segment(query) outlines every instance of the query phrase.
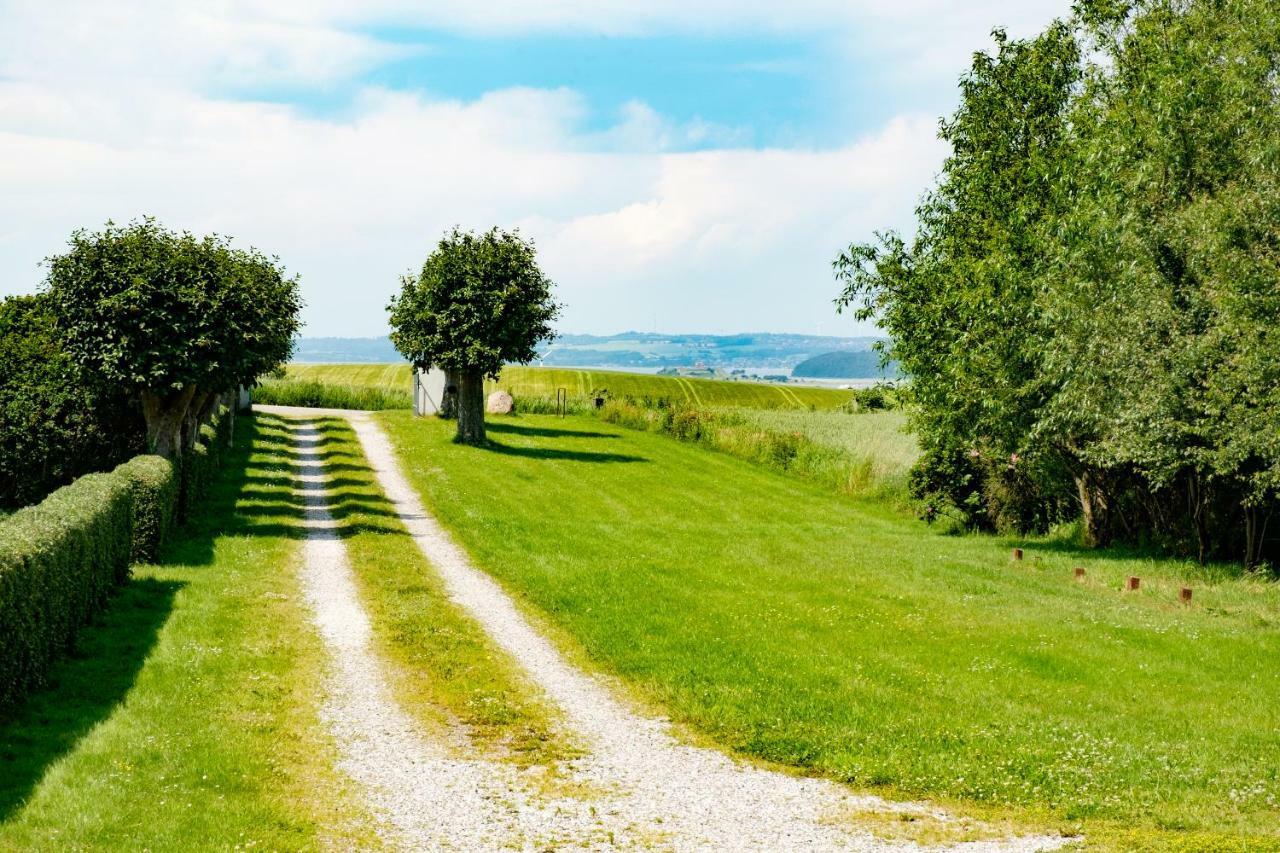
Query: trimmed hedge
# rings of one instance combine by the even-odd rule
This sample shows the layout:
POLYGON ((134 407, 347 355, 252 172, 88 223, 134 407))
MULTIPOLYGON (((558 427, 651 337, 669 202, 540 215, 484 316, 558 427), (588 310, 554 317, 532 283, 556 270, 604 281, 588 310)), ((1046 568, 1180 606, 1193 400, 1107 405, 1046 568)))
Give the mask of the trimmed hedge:
POLYGON ((110 590, 127 578, 131 563, 154 560, 177 522, 187 516, 206 492, 232 435, 232 415, 223 405, 211 422, 200 427, 200 441, 184 456, 181 479, 172 461, 153 455, 136 456, 108 473, 88 474, 53 492, 40 503, 0 519, 0 708, 44 684, 50 663, 71 645, 76 633, 105 603, 110 590))
POLYGON ((160 552, 175 521, 180 485, 175 467, 170 460, 154 455, 141 455, 115 468, 115 473, 127 478, 132 492, 132 531, 131 562, 153 562, 160 552))
POLYGON ((132 547, 133 490, 127 478, 109 473, 86 475, 52 493, 41 504, 23 509, 0 521, 0 706, 6 705, 44 683, 50 662, 69 647, 76 633, 104 603, 111 588, 128 577, 132 547))

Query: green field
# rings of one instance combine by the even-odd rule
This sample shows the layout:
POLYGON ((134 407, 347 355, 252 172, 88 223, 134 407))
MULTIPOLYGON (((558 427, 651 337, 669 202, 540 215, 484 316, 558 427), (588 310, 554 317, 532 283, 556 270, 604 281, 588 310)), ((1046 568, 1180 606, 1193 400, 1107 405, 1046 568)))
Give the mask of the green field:
POLYGON ((1063 541, 946 536, 876 502, 850 500, 814 484, 658 435, 616 428, 593 419, 532 416, 491 421, 489 449, 455 445, 450 423, 390 411, 380 415, 423 498, 484 568, 553 625, 570 651, 625 679, 642 699, 736 750, 895 794, 994 809, 1085 833, 1104 847, 1276 849, 1280 839, 1280 585, 1213 568, 1123 554, 1080 551, 1063 541), (1178 604, 1177 589, 1186 582, 1196 590, 1192 606, 1178 604), (1121 593, 1123 577, 1141 575, 1141 592, 1121 593), (1008 557, 1014 544, 1027 548, 1027 559, 1017 564, 1008 557), (1084 583, 1071 578, 1077 564, 1089 572, 1084 583))
MULTIPOLYGON (((583 398, 594 391, 604 389, 614 396, 662 398, 704 406, 733 406, 776 409, 834 409, 852 398, 848 391, 805 386, 671 377, 613 371, 512 366, 505 369, 497 382, 489 386, 509 390, 516 397, 555 397, 561 387, 571 396, 583 398)), ((287 379, 292 382, 314 382, 350 388, 375 388, 405 395, 404 407, 409 408, 410 370, 409 365, 319 364, 292 364, 287 369, 287 379)))

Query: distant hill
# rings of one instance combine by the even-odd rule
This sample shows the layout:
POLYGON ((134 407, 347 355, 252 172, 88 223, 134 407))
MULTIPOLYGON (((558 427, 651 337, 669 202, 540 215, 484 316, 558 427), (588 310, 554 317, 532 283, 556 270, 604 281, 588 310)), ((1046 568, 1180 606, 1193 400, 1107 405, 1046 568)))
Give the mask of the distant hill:
POLYGON ((877 352, 866 350, 862 351, 837 351, 824 353, 805 360, 794 367, 791 376, 799 378, 893 378, 898 375, 891 364, 888 372, 880 366, 880 356, 877 352))
MULTIPOLYGON (((539 363, 552 366, 652 368, 704 366, 710 368, 791 368, 820 353, 869 351, 879 338, 871 337, 844 337, 765 333, 749 333, 733 335, 670 335, 636 332, 627 332, 610 336, 563 335, 541 350, 539 363)), ((298 363, 382 363, 403 361, 387 338, 330 338, 300 338, 293 360, 298 363)))

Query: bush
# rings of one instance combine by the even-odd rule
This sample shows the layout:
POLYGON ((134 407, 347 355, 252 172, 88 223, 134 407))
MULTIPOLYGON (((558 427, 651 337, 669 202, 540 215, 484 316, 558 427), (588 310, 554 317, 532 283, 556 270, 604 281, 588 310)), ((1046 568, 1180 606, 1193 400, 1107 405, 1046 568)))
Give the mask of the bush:
POLYGON ((179 494, 179 482, 175 468, 171 461, 159 456, 143 455, 134 458, 118 467, 114 472, 128 479, 132 492, 132 535, 131 562, 150 562, 155 560, 166 540, 175 520, 179 494))
POLYGON ((187 517, 206 492, 231 438, 231 411, 223 405, 210 423, 201 426, 198 444, 184 456, 181 480, 171 461, 158 456, 137 456, 108 473, 88 474, 53 492, 40 503, 0 518, 0 708, 43 684, 49 664, 71 644, 78 629, 103 606, 112 587, 126 580, 131 563, 155 559, 178 517, 187 517))
POLYGON ((72 643, 76 632, 103 604, 111 588, 127 578, 132 548, 132 489, 128 478, 113 474, 89 474, 52 493, 41 503, 0 520, 0 707, 10 703, 44 683, 49 663, 72 643))
POLYGON ((0 508, 14 509, 37 502, 54 489, 85 473, 104 470, 144 450, 146 433, 140 407, 121 390, 104 387, 81 374, 63 348, 45 297, 14 296, 0 300, 0 508))

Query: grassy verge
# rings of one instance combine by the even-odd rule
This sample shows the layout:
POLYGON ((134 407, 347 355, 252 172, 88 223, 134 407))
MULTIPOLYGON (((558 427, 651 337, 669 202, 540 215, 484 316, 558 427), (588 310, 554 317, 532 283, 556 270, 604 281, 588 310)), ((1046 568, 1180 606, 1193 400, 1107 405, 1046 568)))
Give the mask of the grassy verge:
POLYGON ((112 601, 100 621, 82 634, 74 654, 55 668, 54 683, 0 720, 0 849, 309 849, 373 844, 369 826, 333 765, 336 756, 317 716, 324 665, 323 647, 312 631, 293 573, 301 508, 291 490, 290 435, 277 419, 260 416, 237 420, 235 445, 199 517, 170 544, 160 565, 135 567, 134 577, 112 601))
POLYGON ((254 402, 262 404, 362 410, 412 409, 412 400, 409 391, 383 387, 285 379, 281 380, 266 380, 252 391, 254 402))
POLYGON ((614 428, 596 420, 529 416, 491 423, 494 447, 479 449, 452 444, 449 423, 388 412, 381 415, 414 485, 478 563, 580 644, 581 652, 686 723, 736 750, 903 796, 925 796, 1047 818, 1117 849, 1274 849, 1280 838, 1280 585, 1171 561, 1080 551, 1061 541, 943 536, 878 503, 842 498, 817 485, 659 436, 614 428), (1177 602, 1177 587, 1188 582, 1196 589, 1190 608, 1177 602), (1139 593, 1119 591, 1127 575, 1143 576, 1139 593), (1008 559, 1014 543, 1027 549, 1026 561, 1008 559), (1085 583, 1071 579, 1076 565, 1087 568, 1085 583))
POLYGON ((339 418, 313 419, 320 431, 326 466, 330 465, 333 511, 384 658, 391 662, 396 691, 402 705, 427 725, 436 726, 453 719, 463 723, 479 746, 521 764, 546 763, 569 756, 572 748, 553 732, 551 713, 509 657, 490 643, 481 629, 446 597, 442 583, 406 531, 380 489, 348 422, 339 418))

